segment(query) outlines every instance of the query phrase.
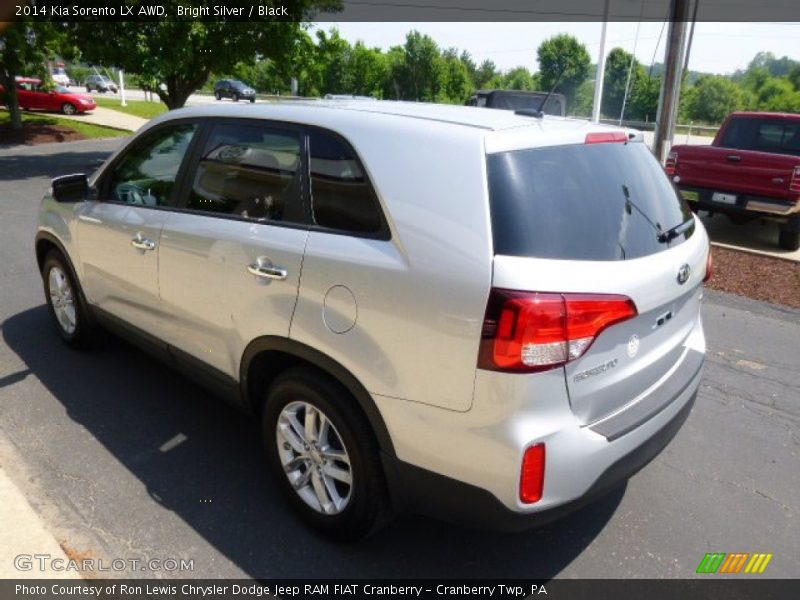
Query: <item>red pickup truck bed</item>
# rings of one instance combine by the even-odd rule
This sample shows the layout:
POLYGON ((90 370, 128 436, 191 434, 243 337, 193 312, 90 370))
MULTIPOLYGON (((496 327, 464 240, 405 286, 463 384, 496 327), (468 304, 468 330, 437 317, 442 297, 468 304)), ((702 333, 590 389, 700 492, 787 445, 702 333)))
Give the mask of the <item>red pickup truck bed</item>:
POLYGON ((727 214, 735 221, 742 222, 757 218, 779 222, 779 246, 793 251, 800 248, 800 114, 740 112, 729 115, 717 134, 711 146, 679 145, 673 147, 668 157, 665 168, 685 198, 696 209, 727 214))

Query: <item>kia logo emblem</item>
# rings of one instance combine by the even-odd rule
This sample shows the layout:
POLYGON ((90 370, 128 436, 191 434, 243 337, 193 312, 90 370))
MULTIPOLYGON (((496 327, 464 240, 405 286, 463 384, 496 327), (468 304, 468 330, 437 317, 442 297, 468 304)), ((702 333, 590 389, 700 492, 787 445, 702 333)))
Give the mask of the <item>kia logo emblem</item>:
POLYGON ((683 264, 680 268, 677 275, 677 280, 680 285, 684 284, 689 278, 691 274, 691 267, 687 264, 683 264))

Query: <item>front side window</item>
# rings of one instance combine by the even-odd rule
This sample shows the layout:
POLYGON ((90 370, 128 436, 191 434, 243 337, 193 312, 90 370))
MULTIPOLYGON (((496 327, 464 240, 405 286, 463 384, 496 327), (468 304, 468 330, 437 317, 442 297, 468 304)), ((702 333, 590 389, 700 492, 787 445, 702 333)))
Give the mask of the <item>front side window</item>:
POLYGON ((336 136, 322 131, 311 130, 309 137, 310 163, 309 168, 313 218, 316 225, 330 229, 362 234, 379 234, 383 228, 382 214, 374 193, 353 150, 342 140, 336 136))
POLYGON ((197 124, 182 124, 163 128, 137 141, 111 172, 106 190, 109 200, 128 204, 151 207, 175 206, 175 182, 182 162, 197 128, 197 124))
POLYGON ((301 137, 299 131, 266 125, 236 124, 218 124, 212 130, 193 175, 193 181, 186 208, 201 212, 232 215, 259 221, 301 222, 303 218, 300 194, 301 137))

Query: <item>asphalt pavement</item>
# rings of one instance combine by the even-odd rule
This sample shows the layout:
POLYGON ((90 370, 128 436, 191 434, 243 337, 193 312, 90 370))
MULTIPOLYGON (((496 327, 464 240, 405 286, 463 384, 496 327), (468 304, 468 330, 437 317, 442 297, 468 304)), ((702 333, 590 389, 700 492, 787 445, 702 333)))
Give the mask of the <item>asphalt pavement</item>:
POLYGON ((362 543, 336 546, 310 532, 291 515, 265 472, 255 423, 188 380, 121 341, 111 338, 99 352, 83 353, 69 349, 59 339, 47 313, 32 250, 37 208, 51 176, 87 170, 121 142, 115 139, 0 150, 0 464, 68 555, 115 559, 193 560, 193 569, 176 572, 129 570, 134 575, 222 578, 491 577, 570 578, 693 577, 706 552, 768 552, 774 555, 763 577, 800 578, 800 502, 797 492, 800 488, 800 312, 719 293, 706 292, 703 309, 709 352, 698 400, 684 428, 656 460, 610 496, 552 525, 519 534, 507 535, 469 529, 414 516, 404 517, 362 543))

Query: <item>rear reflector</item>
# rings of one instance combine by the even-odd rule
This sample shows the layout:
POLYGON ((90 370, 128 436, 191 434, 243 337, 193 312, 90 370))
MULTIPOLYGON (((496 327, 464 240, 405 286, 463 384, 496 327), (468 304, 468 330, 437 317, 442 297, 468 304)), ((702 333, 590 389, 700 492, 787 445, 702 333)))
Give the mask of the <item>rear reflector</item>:
POLYGON ((604 329, 638 315, 632 299, 619 295, 523 292, 493 288, 490 294, 483 326, 478 361, 478 368, 508 372, 533 372, 547 370, 563 365, 581 356, 604 329))
POLYGON ((606 143, 613 143, 626 142, 628 138, 627 134, 623 131, 610 131, 608 132, 596 132, 588 133, 585 138, 585 144, 606 143))
POLYGON ((713 265, 711 249, 709 248, 706 267, 706 272, 703 279, 704 283, 709 281, 712 277, 713 273, 713 265))
POLYGON ((545 469, 545 445, 540 443, 530 447, 524 453, 522 464, 520 484, 520 500, 524 503, 530 504, 538 501, 542 498, 545 469))
POLYGON ((665 170, 666 174, 671 176, 675 174, 678 157, 677 152, 670 152, 667 157, 665 164, 665 170))

